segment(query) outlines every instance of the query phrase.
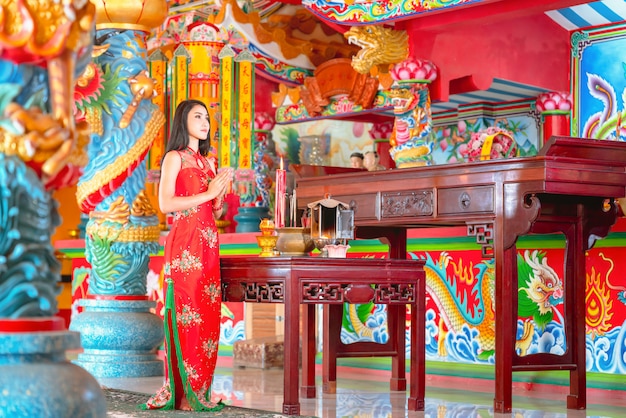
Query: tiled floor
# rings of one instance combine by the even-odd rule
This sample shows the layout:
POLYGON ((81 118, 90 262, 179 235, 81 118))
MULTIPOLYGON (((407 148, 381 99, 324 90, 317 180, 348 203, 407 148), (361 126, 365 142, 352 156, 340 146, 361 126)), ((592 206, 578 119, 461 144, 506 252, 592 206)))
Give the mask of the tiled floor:
MULTIPOLYGON (((626 417, 626 391, 588 389, 588 407, 586 411, 574 411, 565 409, 567 387, 535 385, 531 388, 520 384, 514 388, 513 414, 493 414, 493 381, 427 375, 426 407, 424 412, 406 411, 407 392, 390 392, 388 379, 390 375, 389 371, 340 366, 338 370, 337 393, 332 395, 323 394, 321 386, 321 371, 318 365, 317 378, 317 396, 314 400, 301 398, 301 414, 329 418, 396 418, 401 417, 454 418, 488 417, 543 418, 626 417)), ((213 388, 213 393, 233 405, 282 412, 283 369, 274 369, 232 368, 232 357, 219 357, 213 388)), ((154 393, 162 385, 162 377, 145 378, 104 378, 98 379, 103 386, 146 393, 154 393)))

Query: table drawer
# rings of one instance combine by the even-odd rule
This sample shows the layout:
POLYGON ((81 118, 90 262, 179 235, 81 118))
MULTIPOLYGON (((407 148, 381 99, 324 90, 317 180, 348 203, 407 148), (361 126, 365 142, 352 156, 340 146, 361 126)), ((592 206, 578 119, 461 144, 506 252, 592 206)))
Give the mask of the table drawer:
POLYGON ((493 213, 495 209, 494 198, 494 190, 493 186, 478 186, 469 188, 465 187, 444 189, 439 189, 437 198, 439 215, 447 215, 477 213, 493 213))
POLYGON ((333 195, 332 198, 347 204, 354 210, 355 221, 370 220, 379 220, 380 193, 370 193, 368 194, 356 194, 347 196, 333 195))

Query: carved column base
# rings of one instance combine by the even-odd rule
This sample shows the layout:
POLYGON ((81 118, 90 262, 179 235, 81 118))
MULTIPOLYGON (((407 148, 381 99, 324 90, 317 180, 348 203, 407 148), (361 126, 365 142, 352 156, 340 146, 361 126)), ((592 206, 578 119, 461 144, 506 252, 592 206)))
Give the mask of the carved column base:
POLYGON ((106 417, 106 401, 103 392, 95 378, 85 370, 69 362, 65 356, 66 349, 75 350, 81 347, 80 333, 65 330, 63 318, 59 317, 28 319, 0 320, 0 406, 0 410, 7 416, 18 418, 25 417, 106 417))
POLYGON ((164 371, 163 361, 157 357, 157 350, 164 340, 163 320, 149 310, 155 307, 156 302, 147 300, 93 299, 81 299, 78 304, 85 309, 71 321, 70 329, 81 332, 83 351, 74 362, 98 377, 138 377, 161 376, 164 371))

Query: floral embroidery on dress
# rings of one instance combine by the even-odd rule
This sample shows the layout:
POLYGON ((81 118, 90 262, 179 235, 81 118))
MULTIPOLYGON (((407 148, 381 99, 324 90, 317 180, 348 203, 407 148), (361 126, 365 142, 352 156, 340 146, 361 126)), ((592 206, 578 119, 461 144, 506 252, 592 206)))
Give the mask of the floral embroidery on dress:
POLYGON ((214 248, 218 246, 219 245, 218 234, 214 227, 208 227, 201 230, 201 233, 203 237, 207 242, 210 248, 214 248))
POLYGON ((204 287, 203 292, 206 295, 210 298, 211 302, 215 302, 221 294, 221 290, 220 287, 213 283, 209 284, 209 285, 204 287))
POLYGON ((215 407, 217 403, 212 402, 206 398, 210 398, 210 391, 211 387, 210 382, 207 386, 206 382, 198 392, 198 399, 204 407, 211 409, 215 407))
POLYGON ((198 212, 198 207, 196 206, 191 208, 180 211, 174 212, 174 220, 180 220, 197 214, 198 212))
POLYGON ((202 347, 208 357, 212 357, 213 356, 217 353, 218 349, 218 342, 212 339, 208 339, 208 340, 203 342, 203 346, 202 347))
POLYGON ((181 312, 177 313, 177 323, 183 326, 196 325, 201 325, 203 321, 202 322, 202 317, 199 312, 193 309, 191 305, 186 304, 182 306, 181 312))
POLYGON ((181 254, 181 257, 173 259, 171 263, 171 269, 175 269, 183 271, 191 271, 202 270, 203 266, 199 257, 192 255, 188 250, 184 250, 181 254))
POLYGON ((157 408, 161 408, 168 403, 172 396, 171 395, 170 387, 167 385, 165 385, 160 388, 157 393, 150 398, 146 403, 149 409, 150 407, 157 408))
POLYGON ((183 366, 185 370, 185 372, 190 380, 196 380, 200 377, 197 371, 194 366, 186 361, 183 361, 183 366))

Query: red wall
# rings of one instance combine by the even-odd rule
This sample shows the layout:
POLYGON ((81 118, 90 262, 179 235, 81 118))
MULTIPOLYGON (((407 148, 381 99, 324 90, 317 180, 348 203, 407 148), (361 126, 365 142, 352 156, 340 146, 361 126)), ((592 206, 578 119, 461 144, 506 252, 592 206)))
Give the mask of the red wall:
POLYGON ((272 106, 271 96, 271 92, 277 91, 277 84, 274 82, 261 77, 257 72, 254 83, 255 91, 255 113, 268 112, 273 115, 275 113, 275 109, 272 106))
POLYGON ((497 18, 482 19, 454 24, 440 23, 416 19, 406 22, 406 29, 409 34, 411 55, 416 58, 429 59, 437 65, 440 71, 440 94, 433 92, 433 99, 447 100, 449 89, 449 81, 473 75, 475 90, 487 89, 494 77, 559 91, 569 91, 570 46, 569 41, 569 32, 555 23, 545 13, 531 15, 501 20, 497 18))

